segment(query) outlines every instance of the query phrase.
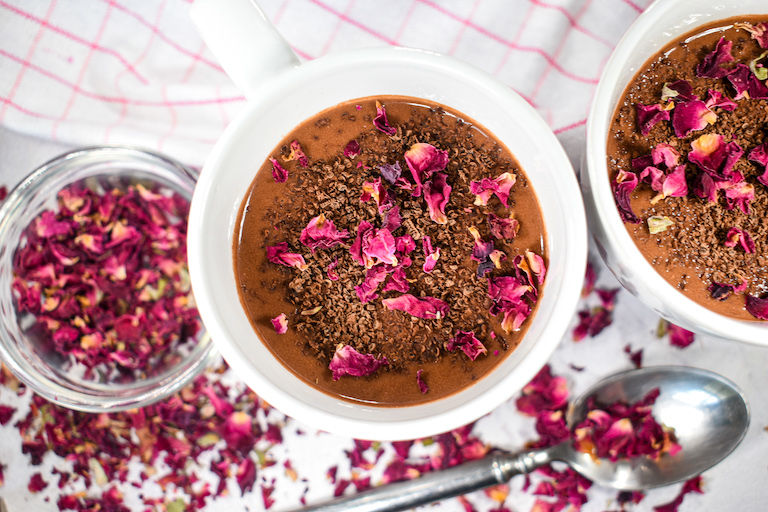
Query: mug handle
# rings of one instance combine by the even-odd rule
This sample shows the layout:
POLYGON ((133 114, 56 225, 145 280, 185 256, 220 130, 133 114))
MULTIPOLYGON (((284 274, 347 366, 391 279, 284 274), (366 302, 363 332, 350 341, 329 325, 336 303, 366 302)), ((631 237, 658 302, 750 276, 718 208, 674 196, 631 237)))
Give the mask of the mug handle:
POLYGON ((300 65, 300 60, 254 0, 195 0, 189 13, 200 34, 227 74, 248 99, 253 99, 261 85, 283 72, 290 70, 300 65))

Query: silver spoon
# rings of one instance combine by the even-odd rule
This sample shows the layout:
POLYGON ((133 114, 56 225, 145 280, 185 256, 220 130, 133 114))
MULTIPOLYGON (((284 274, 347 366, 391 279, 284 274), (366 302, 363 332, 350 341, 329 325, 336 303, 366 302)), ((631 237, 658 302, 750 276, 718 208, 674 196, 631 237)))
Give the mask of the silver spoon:
POLYGON ((607 460, 595 461, 590 455, 577 451, 569 441, 544 449, 513 454, 497 453, 478 460, 411 480, 384 486, 297 510, 303 512, 392 512, 411 508, 506 482, 515 475, 528 473, 554 461, 564 462, 596 484, 621 490, 639 490, 672 484, 694 477, 719 462, 739 444, 748 429, 749 413, 745 397, 735 385, 719 375, 700 369, 676 366, 659 366, 628 371, 611 376, 591 388, 572 404, 567 416, 569 425, 575 425, 585 416, 588 397, 594 396, 597 402, 607 404, 622 400, 629 403, 637 402, 656 387, 660 392, 651 412, 656 421, 672 428, 682 450, 673 456, 663 456, 657 462, 645 456, 613 463, 607 460))

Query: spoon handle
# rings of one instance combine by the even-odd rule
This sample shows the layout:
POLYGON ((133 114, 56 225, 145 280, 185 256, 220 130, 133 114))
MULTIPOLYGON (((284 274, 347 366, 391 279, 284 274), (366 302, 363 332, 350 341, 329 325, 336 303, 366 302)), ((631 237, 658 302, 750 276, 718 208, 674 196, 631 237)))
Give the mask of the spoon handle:
POLYGON ((550 461, 549 454, 543 450, 513 454, 496 453, 481 459, 459 465, 449 469, 429 473, 415 479, 378 487, 346 497, 334 499, 312 506, 295 510, 295 512, 392 512, 409 509, 436 501, 464 494, 487 487, 505 483, 514 475, 527 473, 550 461))

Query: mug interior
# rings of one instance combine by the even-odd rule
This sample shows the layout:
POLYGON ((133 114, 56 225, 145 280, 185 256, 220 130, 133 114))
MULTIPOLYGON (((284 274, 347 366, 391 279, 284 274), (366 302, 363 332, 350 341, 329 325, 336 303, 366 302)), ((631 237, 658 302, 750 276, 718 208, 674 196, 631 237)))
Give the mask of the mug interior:
POLYGON ((656 0, 633 24, 616 47, 603 72, 589 116, 587 134, 586 168, 582 170, 582 185, 588 210, 595 221, 590 226, 605 260, 624 287, 665 318, 689 330, 726 339, 734 339, 762 345, 768 345, 766 326, 757 322, 741 321, 715 313, 687 298, 665 280, 646 260, 634 244, 618 214, 608 178, 607 159, 607 141, 614 110, 628 84, 651 57, 668 43, 702 25, 721 19, 750 14, 768 14, 768 4, 763 0, 656 0))
POLYGON ((468 65, 426 52, 388 48, 335 55, 312 61, 264 86, 261 96, 226 131, 210 155, 197 186, 190 215, 189 262, 193 287, 203 321, 226 360, 253 390, 283 412, 318 429, 371 439, 409 439, 445 431, 477 419, 511 396, 536 374, 562 338, 578 301, 586 258, 586 225, 581 198, 569 160, 549 128, 526 102, 505 86, 468 65), (550 258, 544 294, 523 343, 492 372, 474 385, 444 399, 410 407, 384 408, 349 402, 325 394, 307 385, 279 363, 259 340, 239 302, 233 265, 233 238, 238 211, 257 170, 281 139, 302 121, 323 110, 352 99, 381 95, 411 96, 446 105, 477 121, 504 143, 517 158, 531 182, 539 200, 546 227, 550 258))

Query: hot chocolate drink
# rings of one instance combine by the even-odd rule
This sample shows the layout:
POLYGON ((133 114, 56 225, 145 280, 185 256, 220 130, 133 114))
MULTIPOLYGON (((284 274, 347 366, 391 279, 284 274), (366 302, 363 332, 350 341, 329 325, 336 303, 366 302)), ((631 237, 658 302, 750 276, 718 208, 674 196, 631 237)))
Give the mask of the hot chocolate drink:
POLYGON ((768 228, 764 220, 768 206, 768 66, 768 29, 764 18, 748 17, 718 21, 701 27, 671 43, 650 60, 631 81, 617 107, 608 140, 608 167, 617 207, 627 229, 643 255, 666 280, 691 299, 718 313, 742 320, 768 320, 768 255, 768 228))
POLYGON ((547 256, 543 221, 534 192, 521 168, 507 149, 477 124, 448 108, 408 97, 376 97, 347 102, 316 115, 289 133, 259 170, 241 207, 233 251, 241 301, 262 341, 287 368, 314 387, 333 396, 379 406, 413 405, 451 395, 482 378, 520 343, 543 291, 547 256))

